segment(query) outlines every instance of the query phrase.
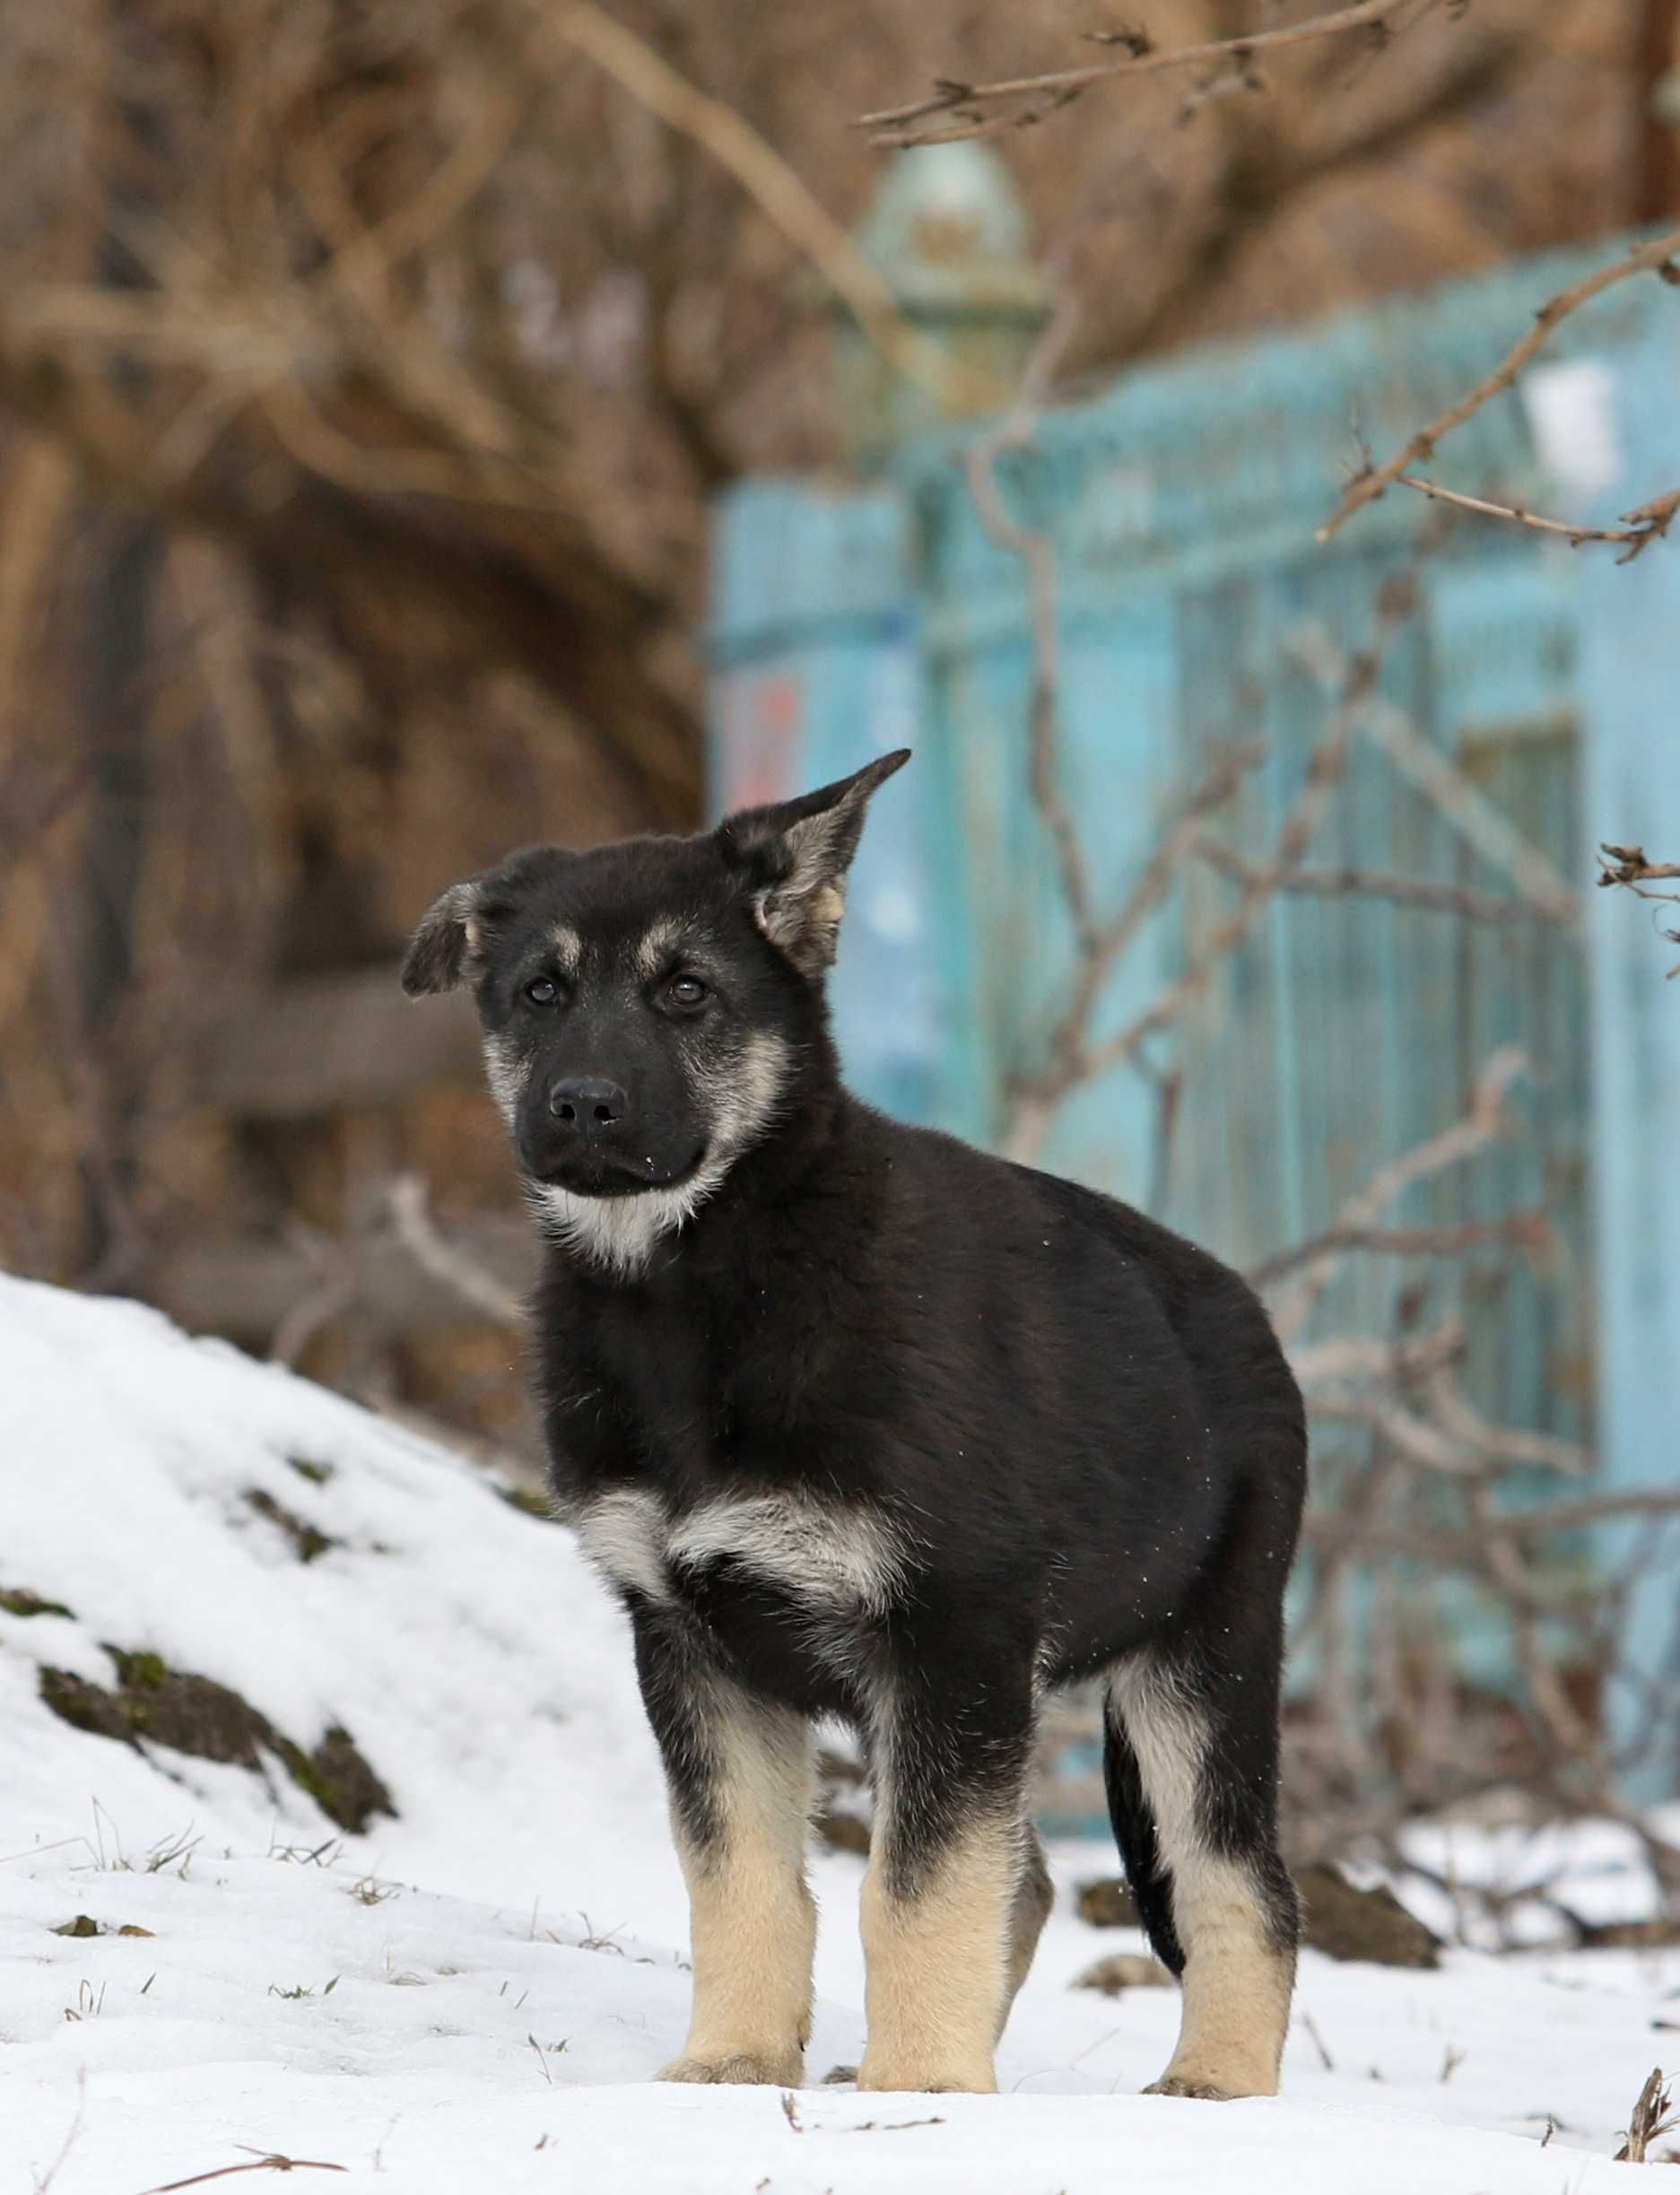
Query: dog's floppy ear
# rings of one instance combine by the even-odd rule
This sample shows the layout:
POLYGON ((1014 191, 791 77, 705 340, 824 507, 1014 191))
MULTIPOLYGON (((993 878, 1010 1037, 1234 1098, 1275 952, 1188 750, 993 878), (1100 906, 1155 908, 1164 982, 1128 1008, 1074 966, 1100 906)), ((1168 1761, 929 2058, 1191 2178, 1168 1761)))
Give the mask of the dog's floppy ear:
POLYGON ((738 813, 720 824, 715 836, 727 859, 745 871, 754 890, 753 912, 761 930, 806 976, 819 976, 834 960, 844 905, 845 879, 859 840, 869 797, 911 757, 910 749, 900 749, 881 757, 851 776, 788 802, 738 813))
POLYGON ((474 945, 478 896, 475 883, 466 882, 452 885, 429 907, 411 939, 401 971, 402 988, 410 997, 444 992, 458 985, 464 975, 467 957, 474 945))

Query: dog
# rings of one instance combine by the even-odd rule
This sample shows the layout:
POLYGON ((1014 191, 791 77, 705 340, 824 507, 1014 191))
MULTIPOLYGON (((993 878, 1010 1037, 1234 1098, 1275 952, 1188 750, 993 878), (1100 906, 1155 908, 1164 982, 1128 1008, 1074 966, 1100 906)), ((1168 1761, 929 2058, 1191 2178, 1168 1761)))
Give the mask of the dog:
POLYGON ((1103 1680, 1105 1787, 1121 1859, 1152 1946, 1182 1983, 1181 2035, 1154 2093, 1214 2098, 1275 2094, 1293 1982, 1299 1909, 1275 1833, 1284 1601, 1304 1494, 1307 1439, 1301 1396, 1256 1296, 1214 1258, 1107 1196, 881 1116, 842 1086, 823 995, 867 802, 909 756, 901 750, 803 797, 734 814, 707 835, 525 850, 437 899, 413 936, 402 977, 411 996, 473 986, 489 1075, 546 1249, 532 1312, 538 1388, 556 1499, 629 1614, 640 1688, 660 1752, 692 1914, 693 2000, 688 2041, 663 2079, 796 2086, 811 2022, 815 1914, 805 1872, 816 1720, 837 1717, 857 1730, 875 1793, 875 1830, 861 1895, 867 2037, 857 2081, 864 2090, 991 2092, 996 2046, 1053 1900, 1029 1804, 1036 1724, 1049 1690, 1103 1680))

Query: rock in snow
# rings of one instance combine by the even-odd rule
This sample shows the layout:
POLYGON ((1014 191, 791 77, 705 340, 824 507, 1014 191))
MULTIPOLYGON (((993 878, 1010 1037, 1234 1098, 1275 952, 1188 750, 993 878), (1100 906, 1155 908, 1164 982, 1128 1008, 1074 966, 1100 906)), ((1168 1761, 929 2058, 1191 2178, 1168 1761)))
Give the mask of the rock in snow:
POLYGON ((1680 1953, 1445 1954, 1439 1973, 1400 1973, 1305 1956, 1282 2099, 1223 2106, 1140 2096, 1171 2050, 1177 1992, 1140 1989, 1111 2001, 1069 1987, 1090 1954, 1071 1888, 1108 1857, 1073 1844, 1052 1855, 1064 1895, 1001 2050, 999 2097, 879 2098, 819 2084, 863 2045, 855 1856, 819 1851, 813 1874, 825 1916, 805 2093, 655 2087, 647 2076, 680 2044, 687 2003, 683 1905, 653 1750, 636 1703, 625 1624, 560 1529, 507 1504, 467 1465, 296 1377, 179 1334, 147 1310, 0 1277, 0 2185, 66 2195, 128 2195, 268 2157, 345 2168, 325 2184, 405 2195, 520 2195, 540 2190, 788 2195, 997 2189, 1015 2195, 1238 2187, 1257 2195, 1358 2183, 1363 2195, 1606 2189, 1637 2168, 1607 2162, 1664 2036, 1650 2031, 1680 1979, 1680 1953))

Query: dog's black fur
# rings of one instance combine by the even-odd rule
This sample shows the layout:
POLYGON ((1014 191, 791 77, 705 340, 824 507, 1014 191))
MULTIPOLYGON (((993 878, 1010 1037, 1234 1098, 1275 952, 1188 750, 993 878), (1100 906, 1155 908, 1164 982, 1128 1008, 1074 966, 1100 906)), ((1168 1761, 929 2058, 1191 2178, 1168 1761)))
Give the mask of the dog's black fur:
MULTIPOLYGON (((604 1561, 632 1617, 640 1686, 668 1770, 674 1820, 699 1899, 762 1844, 760 1817, 780 1752, 813 1717, 841 1717, 862 1733, 879 1784, 875 1862, 883 1973, 937 1906, 943 1882, 997 1901, 986 1839, 997 1827, 1007 1856, 1003 1901, 966 1935, 953 1997, 986 1996, 994 2031, 1023 1971, 1048 1898, 1025 1796, 1042 1687, 1116 1673, 1105 1730, 1107 1793, 1126 1869, 1157 1953, 1176 1973, 1202 1959, 1200 2041, 1187 2034, 1165 2085, 1179 2093, 1241 2093, 1275 2082, 1296 1930, 1295 1896, 1275 1847, 1276 1753, 1284 1589, 1297 1537, 1306 1454, 1300 1397, 1262 1308, 1215 1259, 1136 1211, 1068 1182, 891 1121, 842 1088, 822 976, 832 956, 845 875, 874 788, 904 756, 694 840, 639 840, 580 854, 539 847, 440 899, 417 933, 404 972, 410 991, 471 980, 477 993, 493 1082, 548 1242, 533 1325, 556 1494, 604 1561), (1253 2050, 1220 2039, 1246 1989, 1267 2030, 1253 2050)), ((872 2086, 989 2086, 982 2054, 956 2010, 918 2023, 909 1999, 937 1996, 940 1977, 908 1964, 903 1986, 884 1984, 863 2072, 872 2086)), ((787 2078, 787 2040, 728 2010, 733 1984, 699 1973, 695 2025, 710 2039, 671 2069, 679 2078, 787 2078)))

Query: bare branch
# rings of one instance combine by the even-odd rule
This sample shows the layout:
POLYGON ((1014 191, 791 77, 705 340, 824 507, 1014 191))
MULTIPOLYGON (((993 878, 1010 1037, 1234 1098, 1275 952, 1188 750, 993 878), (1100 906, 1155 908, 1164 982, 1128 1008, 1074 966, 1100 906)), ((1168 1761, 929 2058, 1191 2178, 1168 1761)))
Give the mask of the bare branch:
MULTIPOLYGON (((1332 538, 1350 518, 1418 465, 1427 463, 1446 437, 1494 397, 1514 387, 1518 377, 1545 346, 1562 321, 1608 290, 1642 273, 1656 273, 1666 282, 1680 284, 1680 267, 1675 264, 1680 247, 1679 228, 1634 248, 1621 259, 1589 275, 1549 300, 1536 313, 1535 325, 1484 380, 1413 435, 1399 452, 1380 466, 1366 464, 1349 484, 1339 507, 1315 536, 1322 544, 1332 538)), ((1660 501, 1629 518, 1657 523, 1650 514, 1661 509, 1660 501)))
POLYGON ((523 1307, 518 1294, 506 1287, 494 1274, 468 1256, 458 1243, 447 1242, 431 1220, 425 1185, 417 1174, 402 1174, 389 1185, 386 1202, 399 1241, 422 1268, 435 1279, 455 1291, 466 1303, 497 1322, 517 1328, 523 1326, 523 1307))
POLYGON ((1386 1339, 1373 1336, 1341 1336, 1291 1351, 1291 1365, 1302 1389, 1316 1393, 1334 1381, 1351 1379, 1380 1381, 1393 1385, 1413 1384, 1432 1371, 1458 1358, 1465 1346, 1465 1329, 1460 1320, 1449 1319, 1427 1335, 1386 1339))
POLYGON ((1075 822, 1056 782, 1055 754, 1060 683, 1060 648, 1056 551, 1049 533, 1023 527, 1010 513, 997 483, 995 466, 1005 450, 1030 447, 1050 379, 1076 326, 1077 310, 1070 292, 1064 292, 1027 367, 1018 395, 1006 414, 971 445, 964 457, 968 481, 983 527, 993 541, 1022 560, 1027 571, 1033 647, 1033 682, 1029 710, 1030 769, 1032 795, 1052 839, 1080 953, 1089 954, 1096 943, 1096 923, 1088 874, 1075 822))
MULTIPOLYGON (((1680 864, 1651 864, 1641 848, 1618 846, 1607 843, 1601 845, 1599 885, 1623 887, 1645 901, 1680 905, 1680 892, 1657 892, 1647 888, 1651 883, 1680 879, 1680 864)), ((1661 934, 1667 941, 1680 945, 1680 928, 1665 929, 1661 934)), ((1680 964, 1669 971, 1669 980, 1680 977, 1680 964)))
MULTIPOLYGON (((1581 910, 1579 897, 1552 863, 1517 830, 1509 818, 1404 711, 1384 696, 1375 695, 1364 715, 1365 728, 1391 762, 1484 861, 1505 871, 1519 891, 1545 919, 1571 928, 1580 923, 1581 910)), ((1348 676, 1349 660, 1321 628, 1313 627, 1292 640, 1291 650, 1319 679, 1327 692, 1337 691, 1348 676)))
MULTIPOLYGON (((1573 918, 1548 903, 1540 904, 1521 896, 1492 893, 1440 880, 1414 877, 1393 872, 1343 867, 1304 867, 1279 880, 1276 889, 1286 893, 1330 897, 1371 897, 1422 910, 1441 912, 1494 926, 1540 921, 1572 928, 1573 918)), ((1195 849, 1199 857, 1240 882, 1248 883, 1258 875, 1258 866, 1213 832, 1203 832, 1195 849)))
POLYGON ((1194 951, 1182 975, 1145 1011, 1109 1039, 1086 1051, 1081 1065, 1084 1076, 1094 1078, 1134 1057, 1148 1038, 1175 1023, 1206 988, 1216 968, 1248 938, 1284 880, 1300 866, 1324 818, 1336 788, 1345 774, 1353 738, 1375 701, 1378 678, 1396 633, 1415 611, 1417 589, 1410 580, 1390 583, 1380 605, 1377 631, 1371 649, 1344 661, 1340 688, 1331 719, 1313 751, 1304 784, 1281 829, 1270 859, 1247 880, 1237 906, 1194 951))
POLYGON ((1264 761, 1264 747, 1253 742, 1232 746, 1219 757, 1205 780, 1188 795, 1161 835, 1145 867, 1116 914, 1097 930, 1082 959, 1069 1000, 1049 1041, 1045 1070, 1020 1083, 1013 1091, 1004 1145, 1008 1155, 1028 1163, 1038 1154, 1058 1103, 1084 1075, 1091 1022, 1109 975, 1134 941, 1146 919, 1161 903, 1197 841, 1205 818, 1233 798, 1243 780, 1264 761))
POLYGON ((1229 63, 1240 79, 1251 75, 1253 60, 1261 54, 1362 31, 1376 43, 1386 43, 1397 0, 1364 0, 1301 23, 1258 30, 1249 36, 1159 50, 1143 30, 1108 34, 1121 49, 1114 58, 1060 71, 979 84, 946 80, 923 100, 865 115, 857 122, 875 145, 898 147, 988 135, 1007 128, 1032 125, 1096 83, 1229 63), (934 118, 949 118, 928 127, 934 118))
POLYGON ((1399 483, 1420 492, 1432 501, 1563 537, 1575 548, 1592 542, 1625 545, 1626 553, 1617 563, 1632 562, 1654 541, 1667 538, 1676 515, 1680 515, 1680 489, 1643 506, 1640 512, 1628 514, 1619 527, 1601 528, 1543 517, 1519 506, 1501 503, 1463 493, 1410 473, 1400 474, 1399 483))
POLYGON ((1251 1285, 1260 1288, 1324 1256, 1352 1251, 1406 1258, 1458 1258, 1484 1247, 1534 1251, 1550 1241, 1550 1223, 1543 1211, 1506 1214, 1493 1219, 1439 1226, 1401 1227, 1338 1226, 1267 1257, 1248 1269, 1246 1276, 1251 1285))
MULTIPOLYGON (((1513 1083, 1527 1070, 1526 1055, 1512 1047, 1495 1052, 1479 1077, 1468 1112, 1452 1126, 1376 1169, 1362 1189, 1345 1202, 1336 1216, 1336 1232, 1372 1227, 1406 1189, 1473 1157, 1506 1132, 1505 1099, 1513 1083)), ((1286 1344, 1299 1335, 1340 1262, 1340 1252, 1327 1250, 1312 1257, 1291 1293, 1275 1308, 1274 1321, 1286 1344)))
MULTIPOLYGON (((1606 842, 1600 848, 1603 872, 1598 880, 1600 886, 1621 885, 1636 888, 1648 882, 1680 878, 1680 863, 1651 864, 1641 849, 1619 846, 1606 842)), ((1640 895, 1669 900, 1671 894, 1644 894, 1640 895)))

